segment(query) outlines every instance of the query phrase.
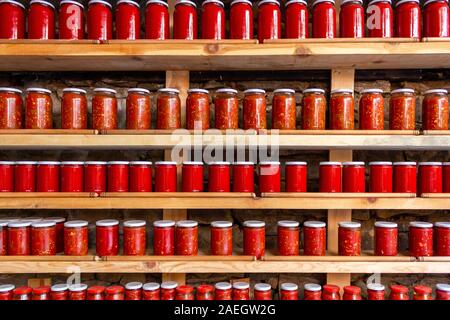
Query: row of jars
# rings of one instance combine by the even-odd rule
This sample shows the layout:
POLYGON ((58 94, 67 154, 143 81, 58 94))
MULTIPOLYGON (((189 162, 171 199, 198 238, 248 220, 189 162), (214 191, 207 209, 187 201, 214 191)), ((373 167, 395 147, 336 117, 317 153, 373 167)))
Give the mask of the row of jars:
MULTIPOLYGON (((396 2, 395 13, 391 5, 391 0, 371 0, 367 9, 367 24, 362 0, 342 0, 340 10, 340 38, 364 38, 366 25, 368 37, 383 37, 420 38, 422 34, 422 11, 418 0, 404 0, 396 2)), ((309 14, 306 0, 288 0, 285 5, 285 32, 282 36, 282 21, 280 3, 276 0, 263 0, 258 3, 257 31, 259 40, 287 38, 300 39, 309 37, 308 23, 309 14)), ((28 39, 55 39, 55 7, 51 2, 42 0, 31 0, 27 15, 28 39)), ((95 40, 108 40, 113 38, 113 10, 110 2, 99 0, 92 0, 88 2, 87 19, 87 38, 95 40)), ((85 35, 84 6, 77 1, 64 0, 60 2, 58 23, 59 39, 84 39, 85 35)), ((115 38, 130 40, 140 39, 140 7, 137 1, 127 0, 119 0, 115 8, 115 38)), ((423 14, 423 37, 449 37, 449 8, 446 0, 429 0, 424 3, 423 14)), ((25 6, 18 1, 9 0, 0 2, 0 39, 23 39, 25 35, 25 6)), ((145 38, 159 40, 170 39, 169 21, 170 16, 167 2, 160 0, 148 0, 145 6, 145 38)), ((225 28, 226 15, 223 1, 218 0, 207 0, 202 3, 200 38, 205 39, 226 39, 225 28)), ((337 37, 335 0, 315 0, 312 5, 312 38, 333 38, 337 37)), ((193 1, 181 0, 176 3, 173 15, 173 38, 193 40, 198 37, 197 6, 193 1)), ((248 0, 234 0, 231 4, 229 17, 230 29, 229 39, 253 39, 253 17, 252 2, 248 0)))
MULTIPOLYGON (((144 283, 138 282, 129 282, 125 286, 115 285, 107 287, 101 286, 93 286, 89 287, 85 284, 76 284, 72 285, 58 284, 33 288, 25 286, 17 287, 11 284, 0 285, 0 300, 127 300, 243 300, 273 300, 273 291, 271 285, 266 283, 256 283, 253 288, 253 295, 251 295, 250 283, 238 281, 232 283, 226 282, 219 282, 214 285, 204 284, 195 287, 188 285, 180 285, 173 281, 167 281, 160 284, 155 282, 144 283)), ((321 285, 313 283, 306 283, 303 289, 303 300, 341 300, 340 288, 332 284, 321 285)), ((279 300, 299 300, 299 285, 286 282, 280 285, 279 300)), ((367 284, 367 300, 386 300, 385 286, 377 283, 367 284)), ((395 284, 390 286, 389 300, 409 300, 409 289, 402 285, 395 284)), ((430 286, 418 285, 413 287, 413 300, 433 300, 433 290, 430 286)), ((361 288, 356 286, 344 286, 342 300, 362 300, 361 288)), ((450 284, 437 284, 435 290, 435 300, 450 300, 450 284)))
MULTIPOLYGON (((42 88, 28 88, 23 112, 21 89, 2 87, 0 91, 0 129, 53 129, 53 105, 50 90, 42 88)), ((300 128, 306 130, 325 130, 329 112, 328 127, 332 130, 353 130, 355 126, 355 100, 351 89, 332 90, 328 108, 324 89, 311 88, 303 91, 300 128)), ((416 99, 413 88, 392 90, 389 105, 389 130, 414 130, 416 118, 416 99)), ((61 129, 88 129, 88 104, 85 90, 76 88, 65 88, 61 102, 61 129)), ((433 89, 425 92, 422 104, 422 130, 448 130, 449 117, 447 89, 433 89)), ((118 105, 115 90, 107 88, 95 88, 92 100, 92 129, 109 130, 118 128, 118 105)), ((150 90, 139 88, 128 89, 126 104, 126 128, 138 130, 152 128, 150 90)), ((366 89, 361 92, 359 103, 359 130, 384 130, 384 104, 383 91, 379 89, 366 89)), ((297 129, 297 116, 295 92, 293 89, 278 89, 273 92, 271 129, 292 130, 297 129)), ((171 130, 181 128, 181 103, 178 90, 171 88, 158 89, 156 112, 156 129, 171 130)), ((214 128, 223 129, 239 129, 239 101, 236 89, 224 88, 216 91, 214 98, 214 128)), ((186 101, 186 129, 210 129, 210 99, 208 89, 189 89, 186 101)), ((243 105, 243 129, 267 129, 266 92, 262 89, 249 89, 244 92, 243 105)))
MULTIPOLYGON (((0 161, 0 192, 89 192, 93 193, 114 192, 178 192, 177 162, 159 161, 155 163, 154 170, 151 161, 65 161, 61 162, 55 161, 0 161), (154 188, 153 185, 153 170, 154 174, 154 188)), ((416 193, 420 196, 425 193, 450 193, 450 162, 408 162, 399 162, 378 161, 369 163, 369 192, 378 193, 416 193)), ((204 187, 204 162, 187 161, 182 164, 181 185, 181 192, 238 192, 251 193, 255 192, 255 164, 249 161, 235 162, 212 162, 208 164, 207 191, 204 187)), ((357 193, 366 192, 366 167, 364 162, 327 162, 319 164, 319 192, 344 192, 357 193)), ((258 171, 258 191, 262 193, 281 192, 281 163, 276 161, 259 162, 258 171)), ((300 161, 285 162, 285 192, 307 192, 307 163, 300 161)))
MULTIPOLYGON (((79 220, 65 222, 65 218, 51 218, 40 220, 38 219, 25 220, 17 219, 12 220, 8 219, 0 220, 0 254, 13 256, 22 255, 53 255, 63 252, 68 256, 82 256, 88 254, 88 222, 79 220)), ((169 220, 153 221, 153 255, 162 256, 178 255, 191 256, 198 254, 198 222, 190 220, 185 220, 176 222, 169 220)), ((409 225, 409 256, 450 256, 450 222, 439 222, 433 223, 412 221, 409 225)), ((123 222, 123 256, 142 256, 147 254, 147 223, 143 220, 128 220, 123 222)), ((101 256, 114 256, 119 254, 119 220, 110 219, 96 221, 96 255, 101 256)), ((277 254, 283 256, 296 256, 300 254, 300 222, 283 220, 277 223, 277 254)), ((398 252, 398 225, 393 222, 377 221, 375 225, 374 254, 378 256, 396 256, 398 252)), ((326 256, 326 222, 308 221, 303 224, 303 254, 307 256, 326 256)), ((233 254, 233 223, 228 221, 215 221, 210 224, 210 255, 228 256, 233 254)), ((338 234, 338 254, 342 256, 361 256, 361 226, 359 222, 344 221, 339 223, 338 234)), ((265 225, 263 221, 250 220, 243 223, 243 255, 259 257, 265 256, 265 225)))

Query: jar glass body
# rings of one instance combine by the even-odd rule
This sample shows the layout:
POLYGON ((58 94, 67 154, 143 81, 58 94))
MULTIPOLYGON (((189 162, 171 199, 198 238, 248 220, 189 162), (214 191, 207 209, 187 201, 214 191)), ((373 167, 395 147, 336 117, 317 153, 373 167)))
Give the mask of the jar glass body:
POLYGON ((244 227, 243 238, 243 251, 244 255, 254 256, 258 259, 265 255, 265 227, 244 227))
POLYGON ((360 99, 359 104, 359 128, 362 130, 384 130, 384 99, 381 93, 374 93, 363 93, 360 99))
POLYGON ((119 228, 118 224, 113 226, 96 226, 96 249, 97 255, 102 256, 113 256, 118 255, 119 243, 119 228))
POLYGON ((144 226, 134 227, 124 226, 123 231, 123 254, 129 256, 141 256, 145 255, 146 251, 146 229, 145 224, 144 226))
POLYGON ((209 96, 207 93, 197 92, 189 93, 186 102, 186 128, 189 130, 205 130, 209 129, 210 111, 209 96))
POLYGON ((172 130, 181 128, 181 104, 180 99, 177 93, 159 92, 157 98, 157 121, 156 128, 166 130, 172 130))
POLYGON ((346 2, 341 5, 340 12, 340 38, 363 38, 365 33, 365 19, 364 10, 363 6, 361 2, 355 0, 355 1, 346 2))
POLYGON ((326 122, 327 102, 325 97, 323 93, 319 92, 312 92, 310 93, 304 93, 302 101, 301 118, 301 128, 305 130, 326 130, 326 122))
POLYGON ((253 39, 253 13, 252 6, 245 2, 239 2, 233 4, 230 9, 230 39, 236 39, 249 40, 253 39))
POLYGON ((449 7, 447 1, 441 0, 436 0, 438 1, 433 1, 425 5, 423 12, 423 37, 450 37, 450 26, 449 22, 450 20, 449 7))
POLYGON ((55 25, 55 16, 54 7, 49 4, 42 2, 35 2, 30 5, 27 18, 28 18, 28 39, 41 40, 47 40, 54 39, 55 25))
POLYGON ((274 93, 272 104, 272 129, 285 130, 296 130, 296 99, 294 93, 283 92, 278 93, 274 93))
POLYGON ((328 164, 330 165, 324 164, 326 165, 320 165, 319 172, 319 192, 342 192, 342 165, 338 164, 328 164))
POLYGON ((67 91, 63 93, 61 104, 61 129, 87 129, 88 108, 86 94, 79 92, 71 91, 67 91))
POLYGON ((338 235, 338 247, 339 255, 344 256, 357 256, 361 255, 361 228, 348 228, 339 226, 338 235))
POLYGON ((390 1, 384 0, 386 1, 378 1, 373 3, 369 3, 367 10, 367 21, 368 37, 375 38, 390 38, 394 37, 394 11, 390 1))
POLYGON ((331 94, 330 103, 330 130, 354 130, 354 99, 352 93, 341 93, 336 92, 331 94))
POLYGON ((145 18, 145 31, 146 39, 159 40, 164 40, 170 38, 170 31, 169 22, 170 18, 169 13, 168 6, 164 4, 160 3, 150 3, 146 5, 145 18))
POLYGON ((53 105, 52 100, 50 94, 46 92, 34 91, 29 91, 26 96, 25 111, 25 129, 53 129, 53 105))
POLYGON ((237 97, 235 93, 217 93, 214 100, 215 116, 215 128, 220 130, 233 129, 239 129, 239 102, 237 97))
POLYGON ((117 99, 114 93, 105 92, 97 91, 92 99, 92 128, 98 130, 112 130, 118 128, 118 114, 117 99))
POLYGON ((286 38, 291 39, 304 39, 309 37, 308 26, 309 15, 306 3, 299 2, 295 2, 290 4, 286 7, 285 16, 285 30, 286 38))
POLYGON ((87 225, 82 227, 64 227, 64 254, 68 256, 83 256, 88 254, 88 229, 87 225))
POLYGON ((191 4, 187 3, 179 3, 175 5, 174 16, 173 34, 174 39, 178 39, 191 40, 197 39, 197 35, 198 33, 197 29, 198 27, 197 8, 191 4))
POLYGON ((258 38, 261 43, 267 39, 281 39, 281 11, 278 3, 272 2, 268 2, 258 6, 258 38))
MULTIPOLYGON (((23 113, 22 109, 23 107, 21 94, 19 92, 4 90, 6 91, 0 91, 0 129, 21 129, 23 126, 23 113)), ((2 7, 7 3, 0 3, 0 17, 1 15, 2 7)), ((1 32, 1 25, 3 20, 0 20, 0 34, 1 32)))
POLYGON ((113 21, 113 16, 112 12, 111 7, 103 3, 93 3, 88 6, 87 21, 88 39, 93 40, 108 40, 112 39, 113 21))
POLYGON ((370 165, 369 188, 370 192, 379 193, 391 193, 393 189, 393 169, 392 165, 385 164, 387 165, 370 165))
POLYGON ((427 93, 422 102, 422 130, 448 130, 449 116, 449 111, 448 98, 446 93, 427 93))
POLYGON ((410 1, 399 4, 396 8, 395 15, 396 37, 403 38, 421 38, 421 21, 422 19, 421 14, 421 10, 419 2, 413 1, 410 1))
POLYGON ((116 39, 129 40, 133 40, 140 39, 140 10, 139 6, 133 3, 125 2, 116 4, 115 19, 116 35, 116 39))
POLYGON ((75 4, 70 2, 65 2, 60 5, 59 12, 58 28, 59 32, 59 39, 70 40, 79 40, 84 39, 84 8, 80 5, 75 4))
POLYGON ((0 22, 0 39, 12 39, 10 40, 24 39, 25 35, 25 8, 21 6, 11 2, 5 2, 0 4, 0 15, 2 18, 0 22))
POLYGON ((312 34, 313 38, 336 38, 336 10, 333 2, 329 1, 330 2, 322 2, 317 4, 313 6, 312 21, 312 34))
POLYGON ((223 4, 212 2, 202 5, 202 27, 201 31, 202 35, 202 39, 209 39, 218 40, 225 39, 225 12, 223 4))
POLYGON ((126 128, 134 130, 147 130, 151 128, 151 102, 149 94, 141 92, 129 92, 126 101, 126 128))
POLYGON ((175 227, 175 254, 178 255, 190 256, 198 254, 198 227, 175 227))
POLYGON ((211 255, 232 255, 233 251, 233 243, 232 239, 233 231, 232 227, 211 227, 210 231, 211 255))

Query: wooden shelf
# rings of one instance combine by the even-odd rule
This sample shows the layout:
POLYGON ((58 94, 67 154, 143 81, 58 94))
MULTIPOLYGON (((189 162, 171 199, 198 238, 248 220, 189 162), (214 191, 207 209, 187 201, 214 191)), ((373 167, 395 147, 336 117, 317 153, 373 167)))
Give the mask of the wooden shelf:
POLYGON ((135 41, 109 41, 98 43, 62 41, 1 41, 0 46, 0 71, 151 71, 182 70, 288 70, 345 68, 364 69, 389 69, 450 68, 450 41, 426 42, 383 41, 379 39, 367 40, 350 39, 320 40, 309 39, 292 42, 280 42, 261 44, 245 41, 153 41, 149 40, 135 41))

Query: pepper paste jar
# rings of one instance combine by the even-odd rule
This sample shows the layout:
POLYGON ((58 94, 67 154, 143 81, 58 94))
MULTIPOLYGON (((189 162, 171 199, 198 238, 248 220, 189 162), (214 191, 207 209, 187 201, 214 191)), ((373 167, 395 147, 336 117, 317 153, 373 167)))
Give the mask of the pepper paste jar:
POLYGON ((245 282, 234 282, 233 285, 233 289, 232 300, 250 300, 250 287, 249 283, 245 282))
POLYGON ((438 256, 450 256, 450 222, 435 222, 434 226, 435 228, 434 232, 435 236, 435 255, 438 256))
MULTIPOLYGON (((247 161, 238 161, 233 164, 233 192, 249 192, 254 193, 254 163, 247 161)), ((450 182, 449 185, 450 187, 450 182)))
POLYGON ((309 37, 308 26, 308 22, 309 14, 306 0, 290 0, 285 3, 285 32, 286 38, 291 39, 305 39, 309 37))
POLYGON ((422 18, 421 15, 420 0, 401 0, 396 3, 395 16, 395 23, 396 37, 403 38, 414 38, 421 39, 421 22, 422 18))
POLYGON ((230 39, 253 40, 253 17, 252 2, 249 0, 233 0, 230 5, 230 39))
POLYGON ((298 285, 293 283, 282 283, 280 287, 280 300, 298 300, 299 298, 298 285))
POLYGON ((190 220, 184 220, 176 222, 175 235, 175 254, 178 255, 190 256, 194 256, 198 254, 198 222, 190 220))
POLYGON ((260 193, 266 193, 281 192, 281 181, 280 166, 280 162, 276 161, 262 161, 259 165, 259 189, 260 193))
POLYGON ((450 25, 449 23, 450 15, 448 2, 445 0, 429 0, 424 2, 423 17, 423 37, 450 37, 450 25))
POLYGON ((312 283, 308 283, 304 285, 304 300, 309 300, 307 301, 316 300, 322 300, 322 288, 320 285, 312 283))
POLYGON ((177 287, 176 290, 175 300, 195 300, 194 289, 192 286, 186 285, 181 285, 177 287))
POLYGON ((103 286, 92 286, 87 289, 87 295, 86 300, 95 301, 100 301, 104 300, 105 287, 103 286))
POLYGON ((63 88, 63 94, 61 102, 61 129, 87 129, 88 125, 88 108, 87 104, 86 91, 82 89, 74 88, 63 88))
POLYGON ((13 161, 0 161, 0 192, 13 192, 14 190, 14 178, 15 162, 13 161))
POLYGON ((85 284, 81 284, 83 283, 79 284, 69 285, 69 300, 77 300, 75 301, 82 300, 86 300, 88 286, 85 284))
POLYGON ((418 285, 413 287, 414 294, 413 295, 413 300, 433 300, 432 292, 432 288, 428 286, 420 285, 418 285))
POLYGON ((168 4, 166 1, 158 0, 148 0, 146 4, 145 17, 145 33, 146 39, 159 40, 164 40, 170 38, 170 29, 169 22, 170 18, 168 4))
POLYGON ((61 184, 61 192, 83 192, 84 184, 84 162, 80 161, 63 161, 60 166, 61 184))
POLYGON ((36 168, 37 162, 31 161, 16 161, 14 168, 14 192, 35 192, 36 188, 36 168))
POLYGON ((361 91, 361 97, 359 101, 359 129, 364 130, 384 130, 384 99, 382 93, 384 92, 380 89, 366 89, 361 91))
POLYGON ((186 128, 189 130, 205 130, 209 129, 210 112, 209 95, 209 91, 204 89, 189 89, 188 92, 188 96, 186 100, 186 128))
POLYGON ((202 39, 209 39, 218 40, 225 39, 225 16, 224 3, 219 0, 207 0, 202 3, 202 15, 201 19, 202 25, 201 31, 202 35, 202 39))
POLYGON ((392 91, 390 100, 389 105, 389 126, 390 130, 415 130, 415 119, 416 99, 414 93, 414 89, 407 89, 397 89, 392 91))
POLYGON ((361 223, 357 222, 340 222, 338 230, 338 251, 340 256, 357 256, 361 255, 361 223))
POLYGON ((32 295, 32 300, 39 301, 51 300, 50 299, 50 287, 48 286, 41 286, 39 287, 33 288, 32 295))
POLYGON ((349 89, 337 89, 331 91, 330 104, 330 130, 354 130, 354 105, 353 90, 349 89))
POLYGON ((8 223, 8 234, 7 232, 8 240, 8 255, 13 256, 26 256, 30 255, 31 251, 31 222, 23 221, 13 221, 8 223))
POLYGON ((146 89, 140 88, 128 88, 128 93, 126 101, 126 128, 136 130, 146 130, 151 128, 151 106, 150 91, 146 89))
POLYGON ((307 162, 298 161, 285 162, 285 188, 286 192, 307 192, 307 162))
POLYGON ((232 286, 230 283, 226 282, 219 282, 215 284, 215 300, 224 301, 233 299, 232 294, 232 286))
POLYGON ((344 289, 343 300, 362 300, 361 293, 361 288, 356 286, 346 286, 342 289, 344 289))
POLYGON ((244 91, 243 108, 243 130, 254 129, 256 130, 261 129, 267 129, 266 118, 266 105, 265 90, 261 89, 249 89, 244 91))
POLYGON ((409 300, 408 292, 408 288, 402 285, 391 285, 390 287, 390 291, 389 300, 409 300))
POLYGON ((108 181, 108 192, 129 192, 129 161, 109 161, 107 165, 108 181))
MULTIPOLYGON (((446 193, 450 193, 450 162, 444 162, 443 165, 443 192, 446 193)), ((1 164, 0 166, 0 173, 1 171, 1 164)), ((0 186, 0 190, 1 192, 1 188, 0 186)), ((1 181, 0 184, 1 186, 1 181)), ((1 176, 1 172, 0 174, 1 176)))
POLYGON ((319 192, 329 192, 327 193, 336 192, 342 192, 342 162, 320 162, 319 169, 319 192))
POLYGON ((124 222, 123 227, 123 254, 127 256, 141 256, 145 255, 146 251, 146 221, 142 220, 129 220, 124 222))
POLYGON ((395 162, 393 168, 393 191, 401 193, 417 193, 417 162, 395 162))
POLYGON ((32 288, 25 286, 20 286, 22 287, 18 287, 13 290, 13 299, 11 300, 31 300, 32 288))
POLYGON ((50 289, 50 299, 53 300, 58 301, 69 300, 69 296, 68 285, 66 284, 54 284, 56 285, 52 285, 50 289))
POLYGON ((301 128, 304 130, 325 130, 326 126, 326 122, 327 102, 325 96, 325 90, 316 88, 311 88, 303 91, 302 105, 301 112, 301 128))
POLYGON ((304 256, 325 256, 326 252, 326 223, 319 221, 306 221, 303 225, 303 232, 304 256))
POLYGON ((436 284, 436 300, 450 300, 450 285, 448 284, 436 284))
POLYGON ((15 286, 11 284, 3 284, 5 285, 0 285, 0 300, 2 301, 13 300, 13 291, 15 288, 15 286))
POLYGON ((342 175, 343 187, 343 192, 361 193, 365 191, 365 162, 354 162, 344 162, 343 165, 342 175))
POLYGON ((152 161, 131 161, 129 164, 129 188, 130 192, 152 192, 152 161))
MULTIPOLYGON (((0 87, 0 129, 21 129, 23 126, 23 114, 22 91, 18 89, 5 87, 0 87)), ((4 4, 0 2, 0 17, 1 15, 1 9, 4 4)), ((1 27, 1 19, 0 21, 0 29, 1 27)))
POLYGON ((28 12, 28 19, 27 23, 28 27, 28 39, 41 40, 47 40, 54 39, 55 25, 55 8, 53 4, 49 1, 39 0, 31 0, 28 12))
POLYGON ((335 0, 316 0, 313 2, 312 23, 312 38, 336 38, 336 17, 335 0))
POLYGON ((113 256, 118 255, 119 245, 119 221, 111 219, 107 220, 100 220, 96 222, 96 249, 97 255, 102 256, 113 256))
POLYGON ((283 221, 278 221, 277 226, 277 242, 278 254, 281 256, 294 256, 299 255, 300 237, 300 233, 299 222, 293 221, 281 220, 283 221))
POLYGON ((31 224, 31 254, 37 256, 43 256, 56 255, 56 223, 53 221, 39 221, 31 224))
POLYGON ((37 163, 36 170, 36 188, 37 192, 58 192, 60 189, 60 162, 56 161, 41 161, 37 163))
POLYGON ((153 231, 154 238, 153 239, 153 243, 154 255, 174 255, 175 249, 175 222, 170 220, 160 220, 153 223, 154 230, 153 231))
POLYGON ((152 283, 147 283, 143 285, 142 290, 142 300, 160 300, 160 294, 161 292, 159 283, 151 282, 152 283))
POLYGON ((182 192, 203 192, 203 162, 197 161, 184 161, 182 168, 182 192))
POLYGON ((272 110, 272 129, 285 130, 296 130, 296 102, 295 91, 292 89, 277 89, 273 91, 272 110))
POLYGON ((157 101, 157 111, 156 128, 166 130, 172 130, 181 128, 181 104, 179 96, 179 90, 172 88, 163 88, 158 90, 157 101))
POLYGON ((253 294, 253 299, 256 300, 272 300, 272 288, 270 284, 264 283, 257 283, 256 285, 255 283, 253 294))
POLYGON ((392 222, 380 221, 376 221, 375 224, 375 248, 374 252, 376 256, 396 256, 398 252, 398 228, 397 223, 392 222))
POLYGON ((166 282, 162 282, 160 288, 160 300, 175 300, 176 290, 177 286, 178 288, 178 283, 174 281, 164 281, 166 282))
POLYGON ((64 223, 64 254, 68 256, 80 256, 87 255, 89 247, 88 244, 88 222, 81 220, 74 220, 72 221, 68 221, 64 223))
POLYGON ((377 283, 371 283, 367 284, 367 290, 368 300, 385 300, 385 286, 381 284, 377 283))
POLYGON ((106 187, 107 165, 107 161, 86 161, 84 164, 84 192, 90 192, 99 194, 106 191, 106 187))
POLYGON ((214 286, 204 284, 206 285, 199 285, 196 289, 196 300, 202 300, 200 301, 209 300, 214 300, 214 286))
POLYGON ((7 229, 8 223, 11 221, 7 220, 2 220, 4 219, 0 220, 0 256, 6 256, 8 252, 8 231, 7 229))
POLYGON ((193 1, 186 0, 176 1, 173 17, 173 39, 192 40, 197 39, 198 28, 197 7, 196 3, 193 1))
POLYGON ((71 0, 63 0, 60 2, 59 13, 58 25, 59 35, 59 39, 70 40, 79 40, 84 39, 84 6, 80 2, 71 0))
POLYGON ((235 129, 239 129, 239 102, 237 96, 237 90, 228 88, 217 89, 214 100, 215 122, 215 128, 220 130, 235 129))
POLYGON ((3 17, 0 21, 0 39, 9 39, 11 40, 24 39, 25 35, 25 6, 18 1, 8 0, 0 2, 0 17, 3 17))
POLYGON ((425 91, 424 96, 422 103, 422 130, 448 130, 449 114, 448 96, 448 91, 444 89, 434 89, 425 91))
POLYGON ((394 37, 394 14, 393 9, 391 3, 393 2, 390 0, 371 0, 368 5, 367 12, 367 21, 368 37, 375 38, 390 38, 394 37))
POLYGON ((442 162, 420 162, 418 166, 418 195, 421 195, 425 193, 441 193, 443 185, 442 172, 442 162))
POLYGON ((130 0, 119 0, 116 4, 115 19, 116 35, 116 39, 129 40, 133 40, 140 39, 140 7, 138 2, 130 0))
POLYGON ((323 286, 322 291, 322 300, 341 300, 340 293, 340 288, 336 285, 331 284, 327 284, 323 286))
POLYGON ((155 164, 155 192, 177 192, 177 163, 170 161, 157 161, 155 164))
POLYGON ((340 38, 363 38, 365 29, 365 20, 363 4, 363 0, 341 0, 340 15, 340 38))
POLYGON ((211 223, 210 230, 210 249, 211 255, 219 255, 228 256, 232 255, 233 251, 233 226, 232 222, 226 221, 215 221, 211 223))
POLYGON ((124 287, 123 287, 119 285, 115 285, 107 287, 106 286, 105 293, 105 300, 114 301, 125 300, 125 292, 124 287))
POLYGON ((282 24, 280 5, 279 1, 275 0, 263 0, 258 3, 258 40, 262 43, 267 39, 272 40, 281 38, 281 22, 282 24))
POLYGON ((25 107, 25 129, 53 129, 53 105, 51 95, 51 91, 47 89, 39 88, 29 88, 25 91, 27 91, 25 107))
POLYGON ((113 19, 112 9, 112 5, 108 1, 100 0, 90 0, 88 4, 87 23, 88 39, 93 40, 108 40, 112 39, 113 19))
POLYGON ((230 192, 230 186, 231 180, 230 175, 230 163, 222 161, 218 161, 209 163, 208 170, 208 192, 230 192))
POLYGON ((254 220, 244 221, 243 228, 244 226, 243 233, 243 255, 254 256, 258 259, 265 255, 265 222, 261 221, 254 220))
POLYGON ((117 95, 117 90, 106 88, 94 88, 94 95, 92 99, 92 128, 98 130, 112 130, 118 128, 118 118, 117 113, 118 111, 116 93, 117 95))
POLYGON ((433 256, 433 225, 427 222, 413 221, 409 225, 409 250, 410 256, 420 257, 423 256, 433 256))
POLYGON ((391 193, 393 189, 393 167, 392 162, 384 161, 375 161, 369 163, 370 174, 369 175, 369 188, 370 192, 375 193, 391 193))

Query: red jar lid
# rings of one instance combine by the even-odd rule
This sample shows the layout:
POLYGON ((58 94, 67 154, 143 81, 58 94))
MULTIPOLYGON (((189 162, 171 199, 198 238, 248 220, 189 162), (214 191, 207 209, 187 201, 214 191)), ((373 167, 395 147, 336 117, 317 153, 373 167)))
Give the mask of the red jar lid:
POLYGON ((450 222, 435 222, 434 226, 436 227, 445 228, 450 228, 450 222))
POLYGON ((304 285, 304 290, 308 291, 315 292, 321 291, 322 287, 318 284, 310 283, 308 283, 304 285))
POLYGON ((227 282, 219 282, 215 284, 215 289, 218 290, 230 290, 232 287, 231 283, 227 282))
POLYGON ((408 293, 408 288, 402 285, 391 285, 390 288, 393 293, 406 294, 408 293))
POLYGON ((310 88, 303 90, 302 94, 310 93, 325 94, 325 90, 318 88, 310 88))
MULTIPOLYGON (((64 90, 63 88, 63 93, 68 92, 70 92, 82 94, 87 94, 87 91, 83 89, 77 88, 65 88, 64 90)), ((83 8, 84 8, 82 4, 78 2, 74 1, 61 1, 61 5, 65 3, 76 4, 83 8)))
POLYGON ((262 292, 269 291, 272 289, 272 288, 270 284, 264 283, 257 283, 256 285, 255 283, 254 290, 259 291, 264 291, 262 292))
POLYGON ((344 288, 344 292, 350 294, 354 295, 358 295, 361 294, 361 288, 356 286, 345 286, 344 288))
POLYGON ((280 227, 291 228, 295 228, 299 227, 299 222, 295 221, 283 220, 279 221, 278 221, 277 225, 280 227))
POLYGON ((431 228, 434 226, 431 223, 418 221, 412 221, 409 223, 409 227, 422 228, 431 228))
POLYGON ((114 294, 123 293, 125 288, 119 285, 112 285, 114 286, 110 286, 105 289, 106 294, 114 294))
POLYGON ((197 287, 197 292, 201 294, 212 293, 214 290, 214 286, 210 285, 208 285, 204 284, 206 285, 201 285, 197 287))
POLYGON ((105 291, 105 287, 103 286, 92 286, 87 289, 87 293, 91 295, 100 294, 101 294, 105 291))
POLYGON ((232 227, 233 223, 229 221, 215 221, 211 222, 211 227, 216 228, 228 228, 232 227))
POLYGON ((194 289, 192 286, 186 285, 181 285, 176 288, 176 292, 182 294, 188 294, 193 293, 194 289))
POLYGON ((361 94, 372 93, 379 93, 379 94, 383 93, 383 90, 382 89, 372 88, 368 88, 370 89, 365 89, 361 91, 361 94))
POLYGON ((396 228, 398 227, 397 223, 393 222, 382 221, 378 221, 376 222, 375 223, 375 227, 386 228, 396 228))
POLYGON ((88 226, 88 222, 87 221, 79 220, 75 220, 71 221, 68 221, 64 223, 64 227, 71 228, 80 228, 88 226))
POLYGON ((9 0, 1 0, 0 3, 0 4, 3 3, 8 3, 20 6, 21 7, 24 9, 25 9, 25 6, 21 3, 17 1, 9 0))
POLYGON ((155 227, 166 228, 175 226, 175 221, 169 220, 157 220, 159 221, 154 221, 153 226, 155 227))
POLYGON ((33 294, 38 294, 36 295, 44 294, 48 294, 50 291, 50 287, 48 286, 42 286, 40 287, 34 288, 33 290, 33 294))
POLYGON ((31 294, 32 290, 32 288, 26 286, 23 286, 15 288, 13 292, 15 293, 13 294, 22 295, 26 295, 31 294))
POLYGON ((281 290, 288 291, 294 291, 298 290, 298 285, 294 283, 282 283, 281 286, 281 290))
POLYGON ((303 223, 304 228, 305 227, 316 228, 322 228, 326 227, 326 223, 325 222, 317 221, 307 221, 303 223))
POLYGON ((166 281, 161 283, 161 288, 164 289, 176 289, 174 288, 178 287, 178 283, 174 281, 166 281))
POLYGON ((431 294, 432 292, 432 288, 428 286, 420 285, 418 285, 413 287, 415 293, 422 294, 431 294))
POLYGON ((239 290, 244 290, 249 289, 250 286, 249 283, 245 282, 234 282, 233 284, 233 288, 239 290))
POLYGON ((140 282, 130 282, 126 284, 125 287, 126 290, 140 290, 143 286, 144 285, 140 282))
POLYGON ((373 291, 381 291, 385 290, 385 286, 381 284, 377 283, 370 283, 368 284, 367 285, 367 289, 373 291))
POLYGON ((15 286, 11 284, 3 284, 5 285, 0 285, 0 293, 10 292, 11 291, 15 289, 15 286))
POLYGON ((146 226, 146 221, 142 220, 128 220, 123 223, 124 228, 125 227, 132 227, 130 228, 137 227, 142 227, 146 226))
POLYGON ((51 287, 51 291, 54 292, 60 292, 68 290, 68 285, 66 284, 56 284, 52 286, 51 287))
POLYGON ((329 293, 338 293, 340 289, 338 286, 330 284, 327 284, 323 286, 323 291, 329 293))
POLYGON ((436 289, 440 291, 449 292, 450 294, 450 285, 448 284, 436 284, 436 289))
POLYGON ((155 282, 150 282, 152 283, 145 283, 142 288, 145 291, 155 291, 160 289, 160 284, 155 282))

